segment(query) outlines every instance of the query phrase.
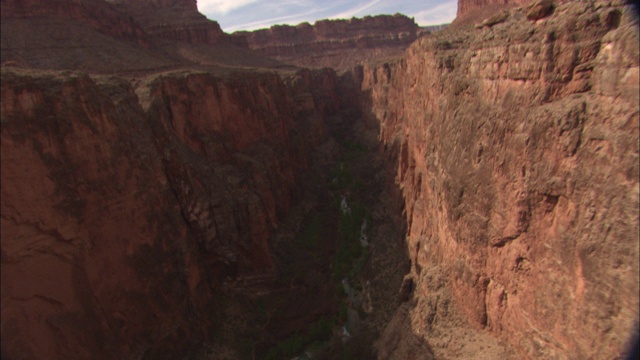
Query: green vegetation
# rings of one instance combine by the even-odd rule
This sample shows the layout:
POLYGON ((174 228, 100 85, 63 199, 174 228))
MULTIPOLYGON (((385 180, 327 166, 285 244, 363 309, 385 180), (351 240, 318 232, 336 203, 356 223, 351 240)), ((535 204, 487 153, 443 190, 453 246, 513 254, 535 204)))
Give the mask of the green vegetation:
POLYGON ((253 356, 253 352, 254 346, 253 342, 249 339, 244 339, 240 341, 238 352, 240 356, 244 359, 251 359, 253 356))
POLYGON ((274 347, 268 352, 267 359, 272 360, 287 358, 294 356, 299 353, 304 349, 304 341, 302 337, 298 334, 294 334, 294 335, 282 341, 275 347, 274 347))
POLYGON ((349 161, 353 160, 365 154, 367 150, 365 146, 360 143, 354 142, 346 141, 342 143, 343 147, 346 149, 346 153, 344 156, 344 160, 348 162, 349 161))
POLYGON ((304 224, 300 235, 299 236, 302 246, 307 249, 316 249, 318 246, 322 231, 322 225, 320 213, 314 212, 310 216, 304 224))
POLYGON ((360 255, 353 265, 353 266, 350 273, 349 274, 349 278, 351 278, 361 272, 370 254, 369 249, 368 247, 363 247, 360 255))
POLYGON ((356 358, 352 355, 351 350, 350 348, 344 348, 342 351, 342 359, 345 360, 352 360, 356 358))
POLYGON ((359 143, 345 141, 341 144, 346 150, 343 156, 343 161, 333 170, 332 179, 331 190, 338 191, 347 189, 356 186, 362 186, 361 182, 353 184, 354 179, 352 175, 348 170, 348 163, 366 154, 366 147, 359 143))
POLYGON ((268 315, 267 310, 267 306, 264 300, 261 300, 257 303, 256 308, 257 312, 259 313, 260 317, 265 317, 268 315))
POLYGON ((318 320, 310 325, 305 335, 302 335, 297 333, 279 343, 274 347, 269 350, 267 357, 270 360, 290 358, 300 353, 308 346, 317 342, 323 341, 329 338, 336 324, 334 319, 329 319, 323 316, 318 320))
POLYGON ((340 309, 338 315, 338 323, 343 324, 347 322, 348 318, 348 307, 346 302, 342 302, 340 306, 340 309))
POLYGON ((371 215, 359 204, 353 204, 351 207, 351 213, 344 214, 340 211, 339 233, 341 237, 341 241, 334 259, 333 266, 333 279, 340 280, 345 277, 353 277, 361 270, 369 255, 368 248, 363 248, 360 242, 362 224, 366 219, 369 224, 371 223, 371 215))
POLYGON ((327 338, 332 334, 332 330, 335 325, 335 320, 331 319, 327 319, 326 317, 322 316, 321 318, 310 326, 307 335, 307 341, 309 342, 320 341, 327 338))
MULTIPOLYGON (((334 328, 347 322, 348 318, 348 307, 346 299, 347 295, 341 282, 343 278, 352 279, 361 271, 369 256, 369 249, 361 245, 362 225, 364 221, 371 225, 371 215, 361 204, 349 199, 350 212, 343 213, 341 207, 341 196, 336 196, 334 200, 334 207, 339 215, 338 233, 339 237, 339 244, 333 259, 332 270, 332 277, 336 283, 336 292, 344 300, 340 302, 339 312, 330 318, 322 317, 307 328, 306 332, 294 334, 279 343, 268 351, 267 359, 282 359, 291 358, 316 345, 320 346, 325 341, 331 337, 334 328)), ((366 148, 362 144, 351 142, 342 142, 345 152, 342 162, 334 168, 332 175, 331 191, 340 192, 344 191, 351 192, 360 190, 363 186, 362 182, 355 178, 349 171, 349 163, 362 157, 366 152, 366 148)), ((298 239, 301 246, 309 250, 317 249, 323 233, 323 225, 321 213, 313 212, 308 215, 303 223, 298 239)), ((353 358, 347 349, 342 358, 349 359, 353 358)), ((364 318, 364 312, 359 309, 359 314, 364 318)))
POLYGON ((338 191, 347 189, 353 181, 353 177, 348 170, 346 164, 342 163, 334 169, 332 176, 332 182, 330 188, 334 191, 338 191))

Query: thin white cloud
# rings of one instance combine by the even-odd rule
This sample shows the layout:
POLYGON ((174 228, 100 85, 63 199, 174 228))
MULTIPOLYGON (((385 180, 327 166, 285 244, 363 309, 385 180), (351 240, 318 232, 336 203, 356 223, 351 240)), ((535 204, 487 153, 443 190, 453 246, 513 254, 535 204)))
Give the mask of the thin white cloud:
POLYGON ((357 8, 348 10, 337 14, 332 15, 328 18, 335 19, 346 19, 351 18, 375 6, 381 2, 383 0, 374 0, 357 8))
POLYGON ((215 15, 221 14, 223 15, 228 13, 234 10, 245 6, 260 1, 258 0, 198 0, 198 7, 200 12, 205 13, 209 13, 215 15))
POLYGON ((457 10, 457 3, 452 1, 444 3, 430 9, 421 11, 410 15, 414 17, 415 21, 420 25, 436 25, 448 23, 452 22, 456 16, 457 10))
POLYGON ((288 24, 293 25, 303 22, 313 22, 320 19, 328 19, 360 17, 371 15, 402 13, 414 19, 421 26, 448 23, 455 19, 457 8, 457 0, 396 0, 392 2, 379 0, 218 0, 198 0, 199 10, 213 20, 217 20, 226 33, 241 30, 252 30, 269 27, 275 24, 288 24))
POLYGON ((307 12, 283 16, 265 19, 263 19, 256 21, 244 23, 238 25, 232 26, 225 28, 225 31, 230 33, 239 30, 254 30, 262 28, 267 28, 274 24, 298 24, 303 22, 308 21, 309 16, 315 14, 322 13, 326 9, 314 9, 314 10, 307 12))

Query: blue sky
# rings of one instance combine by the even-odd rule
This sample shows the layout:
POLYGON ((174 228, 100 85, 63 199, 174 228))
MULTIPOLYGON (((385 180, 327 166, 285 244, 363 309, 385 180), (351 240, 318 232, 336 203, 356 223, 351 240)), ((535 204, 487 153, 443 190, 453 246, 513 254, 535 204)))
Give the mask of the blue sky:
POLYGON ((229 33, 239 30, 252 30, 269 27, 274 24, 286 24, 295 25, 305 21, 311 23, 320 19, 331 19, 361 17, 368 15, 390 14, 401 13, 414 18, 417 23, 422 26, 439 24, 451 22, 455 16, 457 7, 457 0, 198 0, 198 10, 209 18, 218 22, 224 31, 229 33))

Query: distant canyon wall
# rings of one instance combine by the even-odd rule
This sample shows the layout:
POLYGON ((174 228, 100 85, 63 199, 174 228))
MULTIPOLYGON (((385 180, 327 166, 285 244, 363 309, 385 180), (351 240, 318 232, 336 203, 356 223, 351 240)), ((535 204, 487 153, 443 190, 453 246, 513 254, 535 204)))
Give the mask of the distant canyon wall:
POLYGON ((307 23, 303 23, 296 26, 282 25, 275 25, 270 28, 250 32, 242 31, 231 34, 236 43, 245 43, 249 48, 262 54, 282 61, 300 66, 323 67, 332 67, 338 69, 347 69, 357 64, 375 58, 381 58, 400 55, 417 37, 422 30, 412 19, 400 14, 392 15, 368 16, 361 19, 357 18, 346 20, 320 20, 311 25, 307 23))
MULTIPOLYGON (((429 330, 456 308, 472 326, 490 330, 527 358, 568 359, 616 358, 633 334, 638 320, 638 200, 638 33, 632 10, 618 2, 558 3, 552 16, 536 21, 526 21, 526 8, 512 8, 502 23, 465 32, 444 31, 434 36, 420 38, 400 60, 364 67, 362 88, 370 102, 362 107, 370 113, 370 121, 380 127, 380 138, 387 153, 399 156, 396 179, 404 195, 408 229, 407 244, 415 287, 410 319, 412 332, 429 341, 429 330)), ((382 358, 399 358, 391 345, 382 358)), ((471 5, 461 0, 463 13, 471 5)))
POLYGON ((116 4, 119 10, 133 17, 144 29, 150 35, 156 38, 193 44, 215 44, 223 41, 227 38, 217 22, 208 19, 198 11, 196 0, 111 0, 110 2, 116 4))
POLYGON ((149 46, 144 29, 134 20, 122 15, 119 8, 108 2, 100 0, 78 0, 74 1, 64 0, 0 0, 1 12, 3 21, 13 18, 37 18, 41 21, 51 22, 55 19, 71 19, 77 21, 90 28, 109 36, 134 42, 138 45, 149 46))

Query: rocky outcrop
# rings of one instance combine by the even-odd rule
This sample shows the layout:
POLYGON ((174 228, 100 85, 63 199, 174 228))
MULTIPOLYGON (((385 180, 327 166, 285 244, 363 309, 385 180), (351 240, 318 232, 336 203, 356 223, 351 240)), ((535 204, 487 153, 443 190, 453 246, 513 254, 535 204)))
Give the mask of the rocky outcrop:
POLYGON ((519 6, 525 6, 535 1, 533 0, 460 0, 458 3, 457 16, 451 24, 458 27, 462 27, 470 25, 474 25, 478 26, 481 23, 485 23, 482 26, 492 22, 492 17, 500 17, 509 14, 507 10, 519 6))
POLYGON ((222 330, 219 297, 226 279, 273 272, 273 261, 266 241, 299 193, 299 179, 307 167, 314 148, 326 138, 322 117, 332 114, 338 106, 334 95, 335 74, 328 72, 304 72, 288 78, 262 73, 232 73, 223 77, 197 72, 176 72, 142 78, 133 84, 121 78, 2 69, 2 317, 3 321, 2 354, 10 358, 153 358, 190 355, 222 330))
POLYGON ((1 62, 6 65, 49 70, 78 70, 93 73, 143 74, 192 66, 224 66, 260 68, 283 68, 282 64, 275 60, 269 59, 243 47, 234 45, 230 36, 222 33, 218 24, 207 19, 198 12, 194 1, 148 1, 62 0, 48 1, 30 0, 23 2, 2 0, 1 62))
POLYGON ((138 21, 147 33, 159 39, 177 41, 193 44, 215 44, 225 40, 225 35, 217 22, 208 19, 197 10, 197 0, 111 0, 120 8, 138 21))
POLYGON ((420 29, 413 19, 397 14, 393 16, 385 15, 345 20, 321 20, 312 25, 308 23, 303 23, 296 26, 282 25, 277 25, 267 29, 250 32, 237 32, 232 35, 239 42, 246 42, 248 47, 259 52, 264 55, 278 59, 285 62, 302 66, 323 67, 331 67, 339 69, 346 69, 371 59, 399 55, 410 44, 416 39, 420 29))
MULTIPOLYGON (((381 127, 381 140, 390 154, 398 153, 397 181, 404 194, 408 229, 407 242, 415 288, 408 312, 397 314, 411 324, 407 339, 418 334, 440 356, 461 356, 453 335, 442 332, 459 314, 466 324, 488 330, 512 346, 520 358, 583 359, 615 358, 623 352, 638 320, 638 28, 630 10, 614 2, 560 3, 551 16, 535 22, 526 20, 528 8, 513 8, 503 23, 470 31, 447 30, 415 42, 402 60, 364 68, 363 90, 370 96, 371 121, 381 127)), ((392 342, 404 325, 396 320, 384 339, 386 358, 403 358, 404 353, 393 353, 401 344, 392 342)), ((463 13, 469 3, 461 1, 463 13)))
POLYGON ((521 5, 534 1, 532 0, 459 0, 457 10, 457 17, 460 18, 464 17, 473 12, 497 6, 508 6, 521 5))
MULTIPOLYGON (((148 46, 149 44, 144 31, 131 17, 123 16, 114 5, 103 0, 24 0, 1 0, 1 14, 3 22, 13 19, 36 19, 49 22, 55 19, 66 20, 72 19, 81 23, 88 27, 106 35, 134 42, 139 45, 148 46)), ((11 31, 8 26, 3 31, 11 31)), ((52 37, 57 34, 47 34, 52 37)))

